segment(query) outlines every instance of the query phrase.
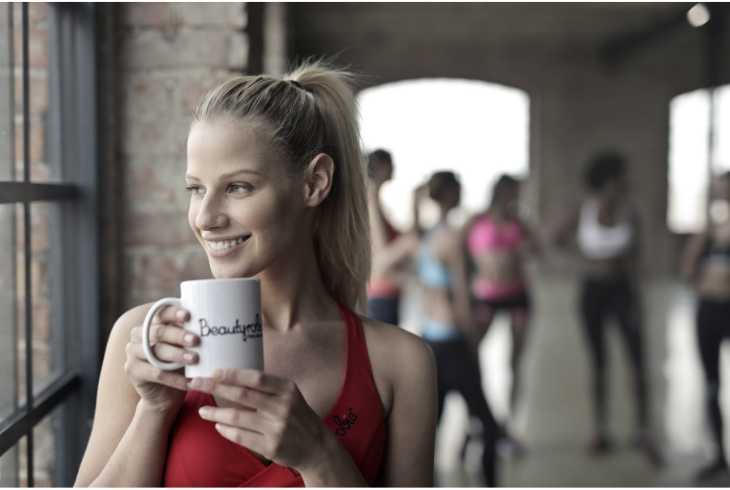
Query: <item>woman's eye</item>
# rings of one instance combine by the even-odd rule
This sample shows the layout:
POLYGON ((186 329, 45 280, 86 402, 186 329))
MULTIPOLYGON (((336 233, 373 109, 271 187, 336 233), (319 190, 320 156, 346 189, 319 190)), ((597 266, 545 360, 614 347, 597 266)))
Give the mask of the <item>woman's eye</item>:
POLYGON ((228 186, 228 192, 236 194, 243 194, 253 192, 254 188, 251 184, 245 183, 233 183, 228 186))
POLYGON ((184 188, 189 192, 194 195, 200 195, 204 194, 204 190, 201 186, 197 185, 191 185, 193 184, 185 186, 187 187, 184 188))

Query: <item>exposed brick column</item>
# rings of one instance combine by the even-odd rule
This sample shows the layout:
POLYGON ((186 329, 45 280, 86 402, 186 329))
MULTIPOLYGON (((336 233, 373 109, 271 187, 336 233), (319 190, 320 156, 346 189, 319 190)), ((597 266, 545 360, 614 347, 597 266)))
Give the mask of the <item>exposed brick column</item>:
POLYGON ((210 4, 140 4, 120 4, 119 49, 120 135, 118 156, 122 171, 118 184, 124 191, 123 225, 123 282, 122 303, 124 308, 178 293, 177 286, 180 280, 210 276, 207 261, 188 227, 186 217, 187 195, 184 189, 185 145, 192 110, 199 96, 226 77, 246 70, 248 54, 245 7, 242 3, 210 4))

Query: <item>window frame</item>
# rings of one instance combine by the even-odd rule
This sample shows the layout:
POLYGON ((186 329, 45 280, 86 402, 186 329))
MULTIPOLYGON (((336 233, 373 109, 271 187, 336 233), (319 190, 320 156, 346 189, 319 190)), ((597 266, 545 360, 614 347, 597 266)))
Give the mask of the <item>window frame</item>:
POLYGON ((23 206, 25 262, 25 336, 32 339, 32 295, 30 222, 31 204, 39 202, 54 203, 49 239, 58 249, 49 265, 49 286, 52 291, 51 310, 58 331, 52 332, 49 339, 55 360, 62 362, 62 371, 40 390, 33 386, 33 365, 32 342, 26 342, 25 361, 26 378, 25 399, 11 415, 0 421, 0 455, 12 448, 25 436, 27 443, 27 484, 34 487, 33 428, 54 410, 59 409, 53 428, 56 443, 54 484, 64 486, 72 485, 90 432, 96 388, 98 381, 102 330, 100 326, 100 273, 99 156, 97 127, 98 113, 95 4, 48 4, 48 73, 49 95, 47 136, 48 160, 63 178, 61 183, 37 183, 30 180, 30 132, 29 33, 28 3, 22 3, 21 11, 23 63, 22 68, 23 98, 23 180, 0 181, 0 204, 19 204, 23 206))

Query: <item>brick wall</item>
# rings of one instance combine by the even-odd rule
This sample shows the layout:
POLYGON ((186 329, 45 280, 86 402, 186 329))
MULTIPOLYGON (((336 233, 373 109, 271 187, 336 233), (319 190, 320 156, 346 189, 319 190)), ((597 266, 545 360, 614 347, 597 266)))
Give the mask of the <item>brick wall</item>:
POLYGON ((123 209, 123 308, 127 308, 162 297, 179 294, 177 285, 182 280, 209 276, 207 260, 188 227, 186 218, 187 194, 184 189, 185 145, 192 110, 199 97, 218 82, 233 74, 244 72, 247 64, 247 46, 245 5, 240 3, 214 4, 166 4, 132 3, 119 6, 121 21, 118 44, 120 52, 118 79, 120 91, 120 136, 118 157, 123 176, 118 186, 124 190, 123 209))

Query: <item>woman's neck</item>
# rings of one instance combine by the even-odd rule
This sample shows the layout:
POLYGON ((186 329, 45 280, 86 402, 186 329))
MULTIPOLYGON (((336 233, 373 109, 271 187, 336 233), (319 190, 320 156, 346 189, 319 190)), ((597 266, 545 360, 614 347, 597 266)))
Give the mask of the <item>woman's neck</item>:
POLYGON ((297 253, 288 255, 277 263, 270 266, 258 276, 261 282, 262 313, 265 325, 280 331, 290 330, 304 323, 308 323, 314 320, 321 320, 338 315, 337 304, 326 289, 322 279, 313 245, 297 247, 297 253))
POLYGON ((491 206, 488 212, 493 220, 500 222, 509 221, 508 211, 501 206, 491 206))
POLYGON ((446 224, 448 220, 448 217, 449 213, 453 208, 451 207, 439 205, 439 211, 438 224, 446 224))

